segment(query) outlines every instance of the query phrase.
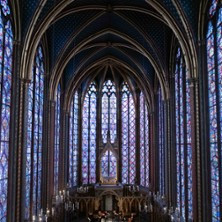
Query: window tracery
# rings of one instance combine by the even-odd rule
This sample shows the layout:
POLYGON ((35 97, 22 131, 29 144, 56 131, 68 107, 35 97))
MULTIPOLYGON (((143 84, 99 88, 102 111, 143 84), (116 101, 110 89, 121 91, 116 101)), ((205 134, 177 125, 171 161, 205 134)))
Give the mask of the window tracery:
POLYGON ((128 85, 125 81, 122 86, 121 91, 121 99, 122 131, 122 183, 125 184, 133 184, 135 183, 136 171, 136 140, 135 117, 136 119, 135 110, 135 106, 133 96, 130 90, 128 85))
POLYGON ((222 133, 222 122, 221 118, 222 114, 222 56, 222 9, 220 1, 216 0, 213 0, 210 7, 209 12, 208 28, 206 33, 207 47, 206 46, 207 54, 207 59, 208 81, 208 101, 209 123, 209 129, 210 151, 210 166, 211 188, 211 196, 212 218, 213 221, 217 221, 221 220, 222 192, 221 193, 222 182, 221 177, 222 167, 220 163, 221 159, 222 133))
POLYGON ((145 100, 144 94, 141 91, 140 96, 140 184, 145 187, 148 187, 149 185, 149 176, 150 160, 149 156, 150 150, 149 144, 150 146, 149 135, 149 126, 148 109, 147 104, 145 100))
POLYGON ((181 215, 185 218, 192 219, 193 215, 193 209, 192 178, 192 159, 191 136, 191 113, 190 88, 188 78, 188 73, 185 64, 181 49, 178 47, 176 56, 175 75, 175 105, 176 127, 176 152, 177 174, 177 207, 179 208, 181 215))
POLYGON ((11 13, 7 0, 5 0, 0 2, 0 86, 1 84, 0 91, 0 117, 1 121, 0 128, 1 135, 0 144, 0 200, 0 220, 6 220, 7 204, 8 180, 8 167, 9 145, 9 139, 10 119, 11 93, 12 66, 13 41, 13 36, 12 25, 9 16, 11 13))
POLYGON ((36 56, 34 61, 33 70, 32 80, 29 85, 28 92, 28 116, 27 139, 26 167, 26 203, 26 218, 28 219, 33 215, 37 215, 40 209, 41 199, 41 189, 42 167, 42 141, 43 131, 42 133, 43 125, 43 115, 44 75, 45 74, 44 67, 44 59, 42 49, 40 45, 37 50, 36 56))
POLYGON ((77 184, 78 174, 79 154, 78 150, 79 140, 78 141, 79 133, 79 94, 77 91, 74 95, 73 100, 71 104, 70 112, 69 137, 69 185, 74 186, 78 185, 77 184))
POLYGON ((96 136, 97 112, 97 90, 95 82, 94 82, 90 84, 90 85, 85 96, 83 104, 82 120, 82 131, 83 129, 82 138, 82 183, 85 184, 89 184, 96 183, 96 136))
POLYGON ((117 115, 117 108, 116 89, 115 84, 110 80, 109 80, 104 83, 102 91, 102 130, 103 142, 106 143, 108 142, 107 137, 109 132, 111 143, 114 143, 117 135, 117 123, 116 119, 117 115))

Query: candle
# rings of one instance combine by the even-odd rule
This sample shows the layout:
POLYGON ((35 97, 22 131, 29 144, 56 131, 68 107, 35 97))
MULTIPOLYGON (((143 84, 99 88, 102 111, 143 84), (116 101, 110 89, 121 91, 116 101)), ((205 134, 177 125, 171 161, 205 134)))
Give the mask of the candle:
POLYGON ((50 216, 50 210, 47 208, 46 212, 48 216, 49 214, 50 216))
POLYGON ((52 209, 52 216, 54 216, 55 212, 54 206, 52 209))

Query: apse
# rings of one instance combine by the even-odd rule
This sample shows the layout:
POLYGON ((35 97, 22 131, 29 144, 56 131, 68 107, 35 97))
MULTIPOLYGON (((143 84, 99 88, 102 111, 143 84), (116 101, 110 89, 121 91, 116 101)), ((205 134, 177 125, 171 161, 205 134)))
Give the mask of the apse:
POLYGON ((218 222, 222 220, 222 67, 222 2, 218 0, 136 0, 0 0, 0 222, 53 221, 57 222, 86 221, 188 221, 218 222))

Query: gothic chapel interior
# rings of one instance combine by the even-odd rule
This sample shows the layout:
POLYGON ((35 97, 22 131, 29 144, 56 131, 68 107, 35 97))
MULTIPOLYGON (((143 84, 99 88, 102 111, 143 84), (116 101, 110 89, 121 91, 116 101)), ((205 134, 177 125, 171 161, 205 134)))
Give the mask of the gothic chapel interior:
POLYGON ((222 0, 0 0, 0 222, 29 222, 33 221, 72 222, 102 221, 111 222, 162 222, 166 221, 187 222, 222 222, 222 0))

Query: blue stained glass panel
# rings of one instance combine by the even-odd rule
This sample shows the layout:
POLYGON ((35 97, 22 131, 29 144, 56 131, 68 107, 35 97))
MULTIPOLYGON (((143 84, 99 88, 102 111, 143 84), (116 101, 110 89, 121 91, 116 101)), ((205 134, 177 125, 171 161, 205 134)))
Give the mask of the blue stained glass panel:
POLYGON ((1 103, 0 117, 1 119, 0 132, 1 136, 0 145, 0 221, 6 221, 7 205, 8 179, 8 166, 9 144, 9 137, 10 117, 11 95, 11 88, 12 66, 13 39, 13 34, 12 30, 11 21, 9 20, 10 10, 8 3, 9 2, 5 0, 0 2, 1 6, 0 13, 0 81, 1 87, 0 91, 1 99, 0 103, 1 103))
POLYGON ((78 157, 78 135, 79 137, 78 128, 78 124, 79 116, 78 118, 79 112, 79 95, 77 91, 74 95, 73 100, 71 104, 70 115, 70 120, 69 139, 69 181, 69 185, 74 186, 78 185, 77 184, 78 174, 78 162, 79 164, 78 157))
POLYGON ((94 93, 91 95, 90 102, 90 156, 89 154, 90 162, 90 174, 89 183, 96 183, 96 122, 97 106, 97 102, 96 93, 94 93))
POLYGON ((107 143, 107 137, 109 132, 110 136, 110 142, 113 143, 115 142, 117 130, 116 129, 117 126, 116 121, 117 115, 116 110, 117 110, 116 91, 115 85, 111 80, 107 80, 103 85, 102 92, 102 132, 103 142, 106 143, 107 143))
POLYGON ((215 15, 218 2, 218 0, 212 0, 212 2, 209 10, 209 14, 211 17, 215 15))
POLYGON ((186 218, 193 219, 193 204, 192 181, 192 158, 191 135, 191 111, 190 88, 188 78, 189 78, 188 73, 185 66, 183 56, 179 47, 176 57, 175 78, 175 103, 176 137, 176 153, 177 175, 177 206, 179 210, 181 215, 184 219, 186 218), (186 208, 187 210, 188 213, 186 213, 186 208))
POLYGON ((83 120, 82 125, 83 132, 82 137, 82 180, 83 184, 94 183, 96 183, 96 133, 97 119, 96 121, 97 115, 97 91, 95 83, 91 83, 87 91, 86 95, 84 99, 82 115, 83 120))
POLYGON ((145 122, 144 124, 145 119, 144 104, 145 104, 144 97, 143 93, 141 93, 140 98, 140 184, 143 186, 145 186, 145 170, 146 166, 145 165, 145 161, 146 155, 144 155, 145 151, 145 122))
POLYGON ((107 150, 104 154, 101 161, 101 166, 102 176, 105 178, 115 178, 117 175, 117 160, 116 158, 112 152, 113 151, 107 150))
POLYGON ((26 166, 26 200, 25 207, 26 205, 25 214, 25 218, 28 219, 33 215, 37 215, 41 207, 40 205, 41 199, 41 187, 42 165, 42 128, 43 120, 42 122, 43 116, 43 93, 44 87, 43 83, 44 79, 44 68, 41 72, 37 71, 44 63, 42 55, 42 49, 39 45, 36 54, 34 61, 33 72, 33 77, 28 89, 28 103, 27 138, 26 166))
POLYGON ((8 1, 6 0, 1 0, 1 2, 2 10, 5 16, 9 15, 10 13, 10 7, 9 9, 8 1))
POLYGON ((122 96, 121 103, 122 129, 122 183, 127 184, 134 184, 135 182, 136 170, 136 161, 135 148, 136 144, 135 133, 135 106, 133 97, 131 93, 127 84, 128 83, 124 83, 122 86, 121 93, 121 98, 122 96))
POLYGON ((207 40, 207 48, 206 46, 207 54, 208 82, 208 94, 209 116, 209 128, 210 150, 211 172, 211 193, 212 217, 212 221, 220 221, 221 219, 220 207, 221 203, 220 190, 219 188, 221 181, 219 180, 220 170, 219 162, 222 157, 222 155, 219 151, 221 146, 221 141, 218 140, 221 136, 222 128, 222 98, 221 94, 222 86, 221 88, 222 80, 222 38, 221 34, 222 30, 222 10, 218 0, 213 0, 210 7, 209 12, 209 16, 208 29, 206 34, 207 40), (213 22, 213 16, 217 19, 216 23, 213 22))
POLYGON ((140 98, 140 185, 142 186, 149 187, 149 160, 150 162, 149 153, 149 126, 148 111, 147 104, 145 100, 144 94, 141 91, 140 98))

